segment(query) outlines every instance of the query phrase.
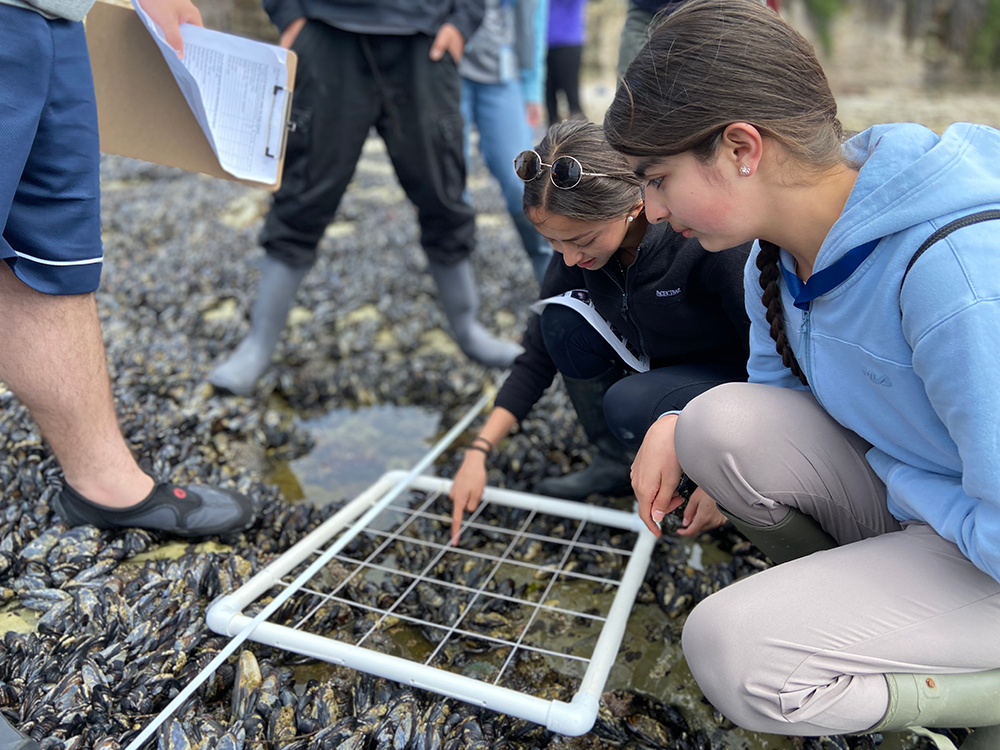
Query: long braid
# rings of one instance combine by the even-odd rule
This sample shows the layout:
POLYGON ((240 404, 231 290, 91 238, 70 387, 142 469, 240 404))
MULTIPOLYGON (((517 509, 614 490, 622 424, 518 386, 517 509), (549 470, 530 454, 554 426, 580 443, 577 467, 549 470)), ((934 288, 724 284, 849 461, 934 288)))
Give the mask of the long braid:
POLYGON ((762 289, 762 301, 766 308, 766 319, 770 326, 770 334, 775 342, 775 348, 783 363, 803 384, 808 386, 808 381, 788 343, 779 284, 780 271, 779 266, 779 247, 771 242, 760 240, 761 249, 756 261, 760 273, 759 282, 762 289))

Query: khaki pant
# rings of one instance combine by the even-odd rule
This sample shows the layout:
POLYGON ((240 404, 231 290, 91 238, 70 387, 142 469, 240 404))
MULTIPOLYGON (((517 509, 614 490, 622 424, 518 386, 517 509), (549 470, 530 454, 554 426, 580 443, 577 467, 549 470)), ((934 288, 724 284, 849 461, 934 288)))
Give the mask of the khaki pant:
POLYGON ((779 734, 818 735, 865 731, 885 715, 889 695, 883 673, 958 673, 1000 668, 1000 585, 926 524, 908 522, 903 529, 887 511, 884 485, 863 458, 869 444, 834 421, 809 393, 753 384, 721 385, 694 399, 679 417, 675 438, 680 465, 724 510, 754 525, 775 525, 794 507, 814 518, 842 546, 795 560, 743 579, 703 601, 690 615, 683 634, 684 655, 705 696, 730 720, 749 730, 779 734))

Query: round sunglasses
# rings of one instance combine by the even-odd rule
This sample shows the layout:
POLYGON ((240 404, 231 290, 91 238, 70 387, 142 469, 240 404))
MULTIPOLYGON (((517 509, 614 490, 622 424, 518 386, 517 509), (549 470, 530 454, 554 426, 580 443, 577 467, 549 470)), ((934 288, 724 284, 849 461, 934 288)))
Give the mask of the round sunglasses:
POLYGON ((555 159, 551 165, 543 162, 539 154, 533 150, 524 150, 514 160, 514 169, 519 178, 526 183, 532 181, 540 176, 543 168, 549 168, 549 174, 552 184, 557 188, 566 190, 576 187, 581 181, 584 176, 601 177, 609 177, 613 175, 586 172, 579 161, 573 156, 561 156, 555 159))

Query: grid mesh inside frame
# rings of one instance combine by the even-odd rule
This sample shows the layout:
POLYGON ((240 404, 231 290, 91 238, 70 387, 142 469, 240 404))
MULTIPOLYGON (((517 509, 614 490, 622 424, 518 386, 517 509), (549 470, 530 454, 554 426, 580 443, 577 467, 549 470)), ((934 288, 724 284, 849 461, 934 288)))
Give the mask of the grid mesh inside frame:
MULTIPOLYGON (((457 546, 450 545, 451 502, 441 491, 410 491, 401 495, 289 599, 270 621, 293 629, 391 655, 495 685, 524 689, 530 680, 518 676, 518 664, 525 660, 537 669, 538 663, 560 675, 562 683, 578 683, 593 658, 593 649, 607 618, 638 536, 635 532, 485 501, 464 522, 457 546)), ((280 580, 286 587, 325 550, 317 549, 280 580)), ((246 610, 251 616, 260 603, 246 610)))
POLYGON ((591 730, 656 540, 636 514, 487 486, 480 507, 464 522, 457 546, 450 543, 450 481, 420 475, 417 468, 408 473, 389 472, 235 591, 216 600, 205 613, 208 624, 216 633, 255 641, 355 669, 544 725, 550 730, 576 737, 591 730))

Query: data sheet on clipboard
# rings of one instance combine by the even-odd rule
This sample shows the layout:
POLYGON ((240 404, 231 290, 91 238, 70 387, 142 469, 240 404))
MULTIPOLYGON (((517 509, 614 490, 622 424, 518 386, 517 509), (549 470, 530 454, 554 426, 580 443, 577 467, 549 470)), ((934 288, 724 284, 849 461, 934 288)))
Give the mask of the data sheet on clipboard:
POLYGON ((284 121, 288 92, 287 50, 280 47, 188 24, 181 25, 180 31, 184 44, 183 60, 164 40, 162 32, 136 2, 132 0, 132 5, 158 45, 195 117, 224 170, 238 178, 269 184, 277 183, 284 132, 284 121))

